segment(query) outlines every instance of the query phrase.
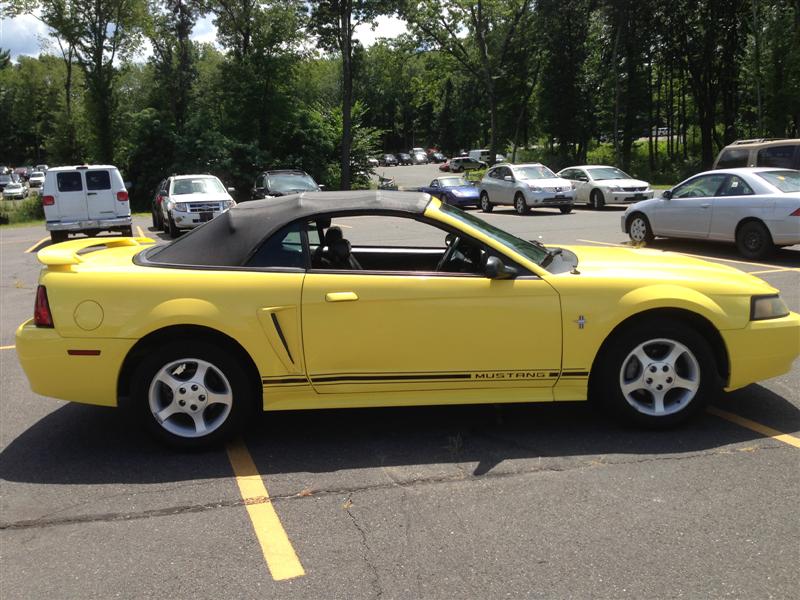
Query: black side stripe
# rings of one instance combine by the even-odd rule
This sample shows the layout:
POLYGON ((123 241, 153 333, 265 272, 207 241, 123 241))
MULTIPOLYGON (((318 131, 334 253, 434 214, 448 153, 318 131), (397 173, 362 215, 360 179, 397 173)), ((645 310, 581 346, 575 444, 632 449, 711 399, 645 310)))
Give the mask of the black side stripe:
POLYGON ((589 375, 589 371, 569 371, 571 372, 564 371, 561 376, 564 377, 585 377, 589 375))
POLYGON ((291 384, 300 383, 307 384, 308 380, 303 377, 299 377, 295 378, 262 378, 262 384, 291 384))
POLYGON ((290 351, 277 317, 275 313, 271 313, 271 318, 278 335, 288 355, 291 362, 293 363, 295 362, 290 351))
POLYGON ((321 377, 311 376, 314 382, 358 381, 378 381, 401 380, 442 380, 465 379, 470 379, 471 375, 467 372, 462 374, 452 374, 434 375, 430 374, 408 375, 352 376, 331 376, 321 377))

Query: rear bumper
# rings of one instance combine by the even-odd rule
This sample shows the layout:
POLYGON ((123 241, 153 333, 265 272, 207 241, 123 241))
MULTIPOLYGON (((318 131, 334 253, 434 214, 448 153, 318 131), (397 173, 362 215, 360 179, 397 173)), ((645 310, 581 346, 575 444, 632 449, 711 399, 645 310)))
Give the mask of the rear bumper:
POLYGON ((69 221, 54 221, 45 223, 47 231, 70 231, 77 232, 89 230, 109 230, 115 228, 130 226, 132 225, 132 220, 131 216, 110 219, 87 220, 69 221))
POLYGON ((730 363, 730 376, 726 390, 731 391, 759 381, 780 375, 790 370, 793 362, 800 354, 800 314, 792 313, 782 318, 751 322, 743 329, 720 331, 728 351, 730 363))
POLYGON ((16 333, 16 349, 19 360, 34 392, 41 395, 64 400, 88 404, 107 406, 117 406, 117 380, 124 358, 136 340, 99 338, 63 338, 54 329, 37 327, 30 320, 20 325, 16 333), (100 350, 98 356, 70 355, 68 350, 100 350))

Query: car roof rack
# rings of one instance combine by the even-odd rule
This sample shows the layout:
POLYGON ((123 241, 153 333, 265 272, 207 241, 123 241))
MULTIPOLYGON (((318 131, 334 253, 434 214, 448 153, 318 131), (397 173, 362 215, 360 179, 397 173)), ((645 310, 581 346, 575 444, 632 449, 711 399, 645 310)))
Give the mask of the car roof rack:
POLYGON ((784 138, 755 138, 751 139, 736 140, 729 145, 739 145, 755 143, 759 143, 773 141, 778 141, 784 138))

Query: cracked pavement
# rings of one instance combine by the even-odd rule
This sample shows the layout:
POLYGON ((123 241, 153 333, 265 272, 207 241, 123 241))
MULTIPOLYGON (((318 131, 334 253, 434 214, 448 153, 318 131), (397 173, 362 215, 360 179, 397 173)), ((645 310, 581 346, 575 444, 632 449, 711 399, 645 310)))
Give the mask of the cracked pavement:
MULTIPOLYGON (((660 432, 623 428, 583 404, 438 407, 267 414, 252 426, 244 439, 307 575, 286 581, 272 581, 224 450, 177 454, 151 441, 114 410, 67 404, 31 394, 12 350, 0 353, 0 586, 3 599, 47 597, 70 598, 429 598, 524 597, 529 598, 794 597, 800 585, 800 525, 796 500, 800 492, 800 450, 706 413, 682 429, 660 432)), ((14 228, 0 235, 0 345, 13 344, 13 328, 30 314, 37 271, 35 257, 21 252, 44 235, 39 229, 14 228)), ((723 396, 717 406, 797 437, 800 430, 800 364, 787 375, 723 396)), ((619 242, 618 211, 578 211, 568 218, 544 214, 521 219, 504 213, 488 215, 494 224, 531 237, 536 227, 548 241, 571 242, 580 237, 619 242)), ((780 272, 762 276, 783 291, 790 308, 800 309, 800 274, 780 272)), ((792 249, 778 258, 788 265, 799 253, 792 249)))

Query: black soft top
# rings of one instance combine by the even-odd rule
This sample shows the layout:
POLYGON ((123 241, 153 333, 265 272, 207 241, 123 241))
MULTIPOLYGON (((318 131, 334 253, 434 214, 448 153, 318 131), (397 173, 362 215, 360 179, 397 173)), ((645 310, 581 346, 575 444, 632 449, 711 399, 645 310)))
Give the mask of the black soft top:
POLYGON ((147 264, 206 266, 242 266, 261 243, 282 227, 298 219, 309 218, 323 214, 398 213, 422 215, 430 200, 429 194, 414 192, 382 191, 337 191, 333 192, 310 192, 245 202, 234 207, 169 244, 156 246, 139 255, 138 264, 147 264))

